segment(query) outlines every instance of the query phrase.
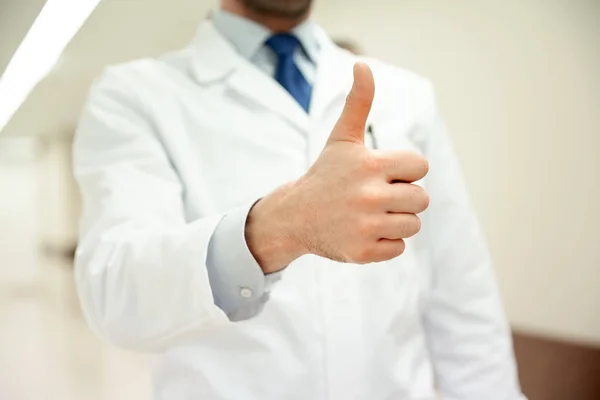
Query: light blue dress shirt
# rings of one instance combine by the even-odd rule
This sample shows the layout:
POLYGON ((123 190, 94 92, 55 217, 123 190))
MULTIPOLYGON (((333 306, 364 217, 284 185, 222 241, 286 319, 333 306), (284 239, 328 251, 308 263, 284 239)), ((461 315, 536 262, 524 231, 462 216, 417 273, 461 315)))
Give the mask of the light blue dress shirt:
MULTIPOLYGON (((211 17, 215 27, 236 49, 241 56, 249 61, 270 76, 275 76, 277 64, 277 56, 265 43, 272 34, 266 27, 244 18, 220 9, 211 17)), ((307 81, 312 85, 316 81, 317 64, 320 53, 320 46, 317 39, 315 23, 311 20, 307 20, 293 29, 291 33, 298 38, 301 45, 297 50, 295 56, 295 62, 307 81)))
MULTIPOLYGON (((257 314, 267 300, 271 284, 279 279, 279 273, 265 275, 248 248, 245 238, 245 227, 247 216, 251 206, 247 205, 233 211, 226 215, 217 227, 209 244, 207 260, 208 274, 216 305, 224 311, 232 321, 246 320, 257 314)), ((240 55, 270 76, 274 77, 277 66, 277 55, 264 43, 272 34, 268 29, 261 25, 220 9, 212 17, 214 26, 236 49, 240 55)), ((311 86, 315 82, 320 49, 316 33, 316 28, 313 21, 308 20, 293 29, 292 33, 297 37, 301 45, 294 56, 297 66, 311 86)))

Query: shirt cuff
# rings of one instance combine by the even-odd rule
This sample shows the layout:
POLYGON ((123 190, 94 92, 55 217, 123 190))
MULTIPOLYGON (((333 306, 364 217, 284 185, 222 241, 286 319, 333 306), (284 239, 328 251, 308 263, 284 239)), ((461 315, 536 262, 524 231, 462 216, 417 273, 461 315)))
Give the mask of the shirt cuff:
POLYGON ((236 209, 227 214, 221 221, 216 228, 209 243, 207 258, 207 270, 215 304, 233 321, 245 320, 256 316, 262 309, 267 300, 272 283, 280 279, 280 273, 265 275, 248 248, 245 237, 245 228, 248 215, 255 202, 252 202, 236 209))

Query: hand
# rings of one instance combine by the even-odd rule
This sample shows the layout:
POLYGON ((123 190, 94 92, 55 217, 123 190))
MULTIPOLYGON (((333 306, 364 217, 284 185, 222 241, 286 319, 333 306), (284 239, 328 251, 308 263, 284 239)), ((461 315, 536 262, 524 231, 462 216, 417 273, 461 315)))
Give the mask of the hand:
POLYGON ((257 203, 250 212, 246 229, 246 237, 250 249, 265 272, 274 272, 284 267, 299 256, 310 253, 338 261, 363 264, 388 260, 401 255, 406 247, 403 239, 413 236, 420 230, 421 224, 417 214, 425 210, 429 202, 427 193, 419 186, 411 183, 424 177, 428 171, 428 163, 421 154, 405 151, 376 151, 367 149, 364 144, 365 125, 372 106, 375 88, 372 72, 366 64, 357 63, 354 68, 354 83, 341 116, 320 156, 306 174, 297 181, 283 186, 257 203))

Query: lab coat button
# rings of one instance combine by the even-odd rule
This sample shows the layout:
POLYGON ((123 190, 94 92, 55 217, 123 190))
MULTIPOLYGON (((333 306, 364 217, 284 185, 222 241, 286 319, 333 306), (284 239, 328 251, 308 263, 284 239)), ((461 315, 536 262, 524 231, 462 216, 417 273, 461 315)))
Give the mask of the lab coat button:
POLYGON ((240 295, 244 298, 251 298, 253 295, 253 290, 247 287, 242 287, 240 290, 240 295))

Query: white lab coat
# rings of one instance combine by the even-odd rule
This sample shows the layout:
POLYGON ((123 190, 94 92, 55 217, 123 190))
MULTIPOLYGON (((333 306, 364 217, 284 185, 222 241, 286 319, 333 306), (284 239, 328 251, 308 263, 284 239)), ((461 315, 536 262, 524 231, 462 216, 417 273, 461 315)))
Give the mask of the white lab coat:
POLYGON ((367 266, 344 265, 314 256, 305 256, 292 263, 270 288, 269 299, 258 316, 233 323, 214 303, 205 265, 208 242, 225 212, 249 205, 279 185, 302 175, 318 156, 342 108, 352 81, 353 55, 337 49, 321 31, 322 55, 309 116, 278 84, 244 59, 218 34, 210 22, 204 22, 190 47, 162 58, 141 60, 107 69, 92 90, 75 139, 75 170, 85 202, 80 245, 76 259, 76 279, 84 315, 95 332, 120 347, 159 354, 154 379, 156 400, 434 400, 437 385, 444 400, 520 400, 510 337, 484 241, 468 199, 449 140, 437 115, 432 87, 425 79, 369 59, 377 83, 376 98, 370 120, 380 148, 420 150, 429 159, 431 172, 423 182, 431 197, 430 209, 422 215, 423 230, 408 242, 405 254, 395 260, 367 266))

